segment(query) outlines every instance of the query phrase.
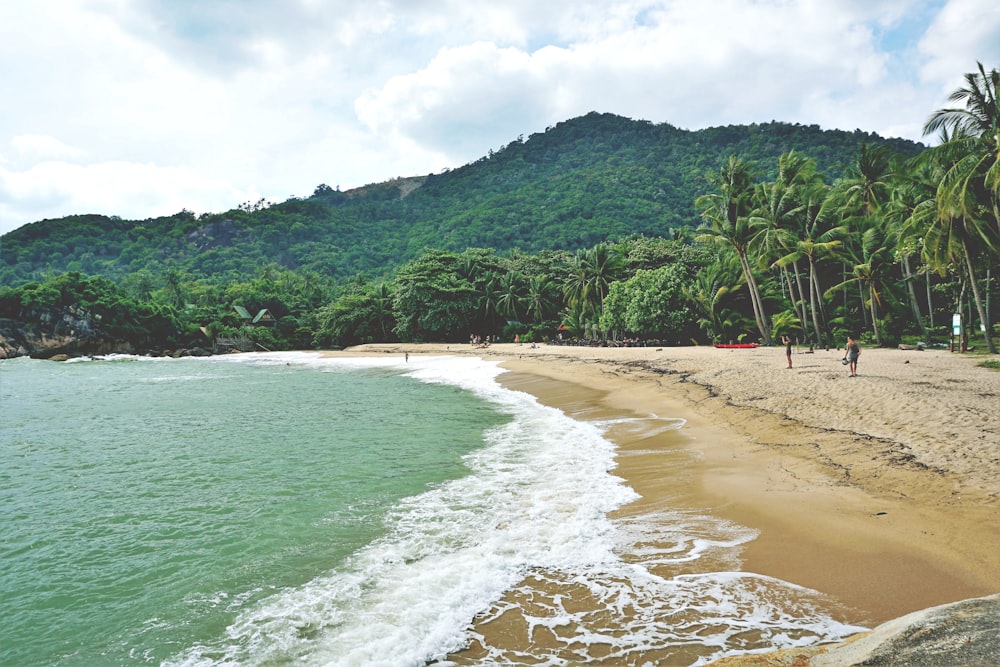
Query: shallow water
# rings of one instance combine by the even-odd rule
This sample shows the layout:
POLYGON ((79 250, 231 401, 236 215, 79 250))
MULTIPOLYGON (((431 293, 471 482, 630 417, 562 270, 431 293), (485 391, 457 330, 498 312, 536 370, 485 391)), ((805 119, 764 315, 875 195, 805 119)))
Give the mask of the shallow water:
MULTIPOLYGON (((22 359, 0 363, 0 564, 0 614, 5 620, 0 664, 109 665, 122 664, 218 665, 225 664, 421 665, 471 646, 453 659, 464 664, 523 662, 558 665, 588 660, 612 664, 653 658, 689 665, 732 652, 793 645, 846 635, 855 630, 829 619, 820 596, 788 584, 739 572, 739 545, 754 537, 747 529, 687 511, 609 519, 636 496, 614 473, 615 448, 603 433, 617 426, 598 415, 575 419, 497 384, 497 364, 470 358, 352 359, 290 353, 176 360, 120 358, 62 364, 22 359), (493 644, 482 627, 530 628, 523 642, 493 644)), ((652 418, 616 428, 669 429, 674 420, 652 418)))

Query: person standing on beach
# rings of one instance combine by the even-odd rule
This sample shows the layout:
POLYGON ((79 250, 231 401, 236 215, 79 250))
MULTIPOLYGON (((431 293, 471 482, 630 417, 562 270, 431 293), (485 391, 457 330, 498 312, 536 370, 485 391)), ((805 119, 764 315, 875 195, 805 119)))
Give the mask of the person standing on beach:
POLYGON ((854 338, 850 336, 848 336, 844 359, 849 362, 850 377, 854 377, 857 376, 857 362, 861 352, 860 346, 854 338))
POLYGON ((783 334, 782 339, 783 344, 784 342, 787 362, 787 368, 792 369, 792 342, 789 336, 783 334))

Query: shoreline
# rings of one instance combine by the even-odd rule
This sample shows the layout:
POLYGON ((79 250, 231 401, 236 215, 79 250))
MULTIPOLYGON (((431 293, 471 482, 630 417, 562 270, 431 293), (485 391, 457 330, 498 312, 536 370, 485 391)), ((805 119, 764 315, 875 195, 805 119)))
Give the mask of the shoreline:
MULTIPOLYGON (((605 402, 620 409, 686 418, 682 432, 702 459, 692 474, 701 480, 687 488, 686 504, 759 531, 759 536, 744 548, 744 570, 772 576, 826 593, 863 615, 850 621, 872 625, 923 608, 1000 591, 1000 537, 995 526, 996 504, 983 506, 995 489, 966 489, 964 500, 955 490, 961 483, 951 475, 902 456, 898 444, 852 433, 807 426, 785 416, 734 404, 733 394, 720 385, 703 386, 670 376, 597 362, 594 369, 580 369, 576 363, 557 373, 547 362, 528 369, 522 360, 505 362, 504 367, 609 389, 605 402)), ((617 471, 646 498, 655 494, 655 462, 628 458, 617 471)))
POLYGON ((625 414, 683 418, 683 445, 697 460, 682 484, 665 484, 655 456, 620 453, 617 471, 643 498, 640 503, 657 504, 669 485, 670 500, 756 530, 759 536, 744 547, 742 570, 770 576, 822 592, 844 606, 844 621, 871 627, 917 610, 1000 592, 1000 373, 975 366, 980 359, 941 351, 863 350, 856 378, 849 378, 837 350, 793 355, 794 369, 785 369, 784 349, 722 350, 711 348, 597 348, 498 344, 485 349, 457 344, 386 344, 359 346, 337 354, 466 354, 499 359, 506 372, 497 379, 504 384, 529 375, 553 382, 519 382, 514 388, 532 393, 543 403, 565 409, 565 400, 553 386, 573 385, 591 390, 596 407, 625 414))

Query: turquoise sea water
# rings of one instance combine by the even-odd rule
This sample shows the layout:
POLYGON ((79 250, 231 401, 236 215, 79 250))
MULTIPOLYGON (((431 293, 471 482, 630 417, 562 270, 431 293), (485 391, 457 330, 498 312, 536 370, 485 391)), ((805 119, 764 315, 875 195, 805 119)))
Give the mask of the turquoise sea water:
MULTIPOLYGON (((575 420, 495 383, 496 363, 469 358, 327 359, 309 353, 170 360, 123 357, 58 364, 24 359, 0 362, 0 665, 423 665, 464 647, 474 635, 469 625, 476 614, 498 613, 497 602, 531 575, 548 580, 549 588, 583 580, 610 605, 637 607, 615 641, 626 654, 648 649, 652 642, 704 643, 698 658, 834 638, 854 630, 831 621, 792 586, 713 568, 664 580, 621 555, 637 542, 674 544, 646 560, 692 562, 712 553, 728 554, 753 535, 747 530, 689 514, 616 525, 607 514, 636 497, 614 474, 614 447, 602 435, 608 426, 575 420), (702 615, 693 627, 656 627, 679 604, 702 615)), ((520 658, 540 664, 569 664, 564 657, 530 647, 520 658)), ((558 623, 587 623, 564 606, 558 623)), ((482 664, 511 661, 496 652, 482 664)))

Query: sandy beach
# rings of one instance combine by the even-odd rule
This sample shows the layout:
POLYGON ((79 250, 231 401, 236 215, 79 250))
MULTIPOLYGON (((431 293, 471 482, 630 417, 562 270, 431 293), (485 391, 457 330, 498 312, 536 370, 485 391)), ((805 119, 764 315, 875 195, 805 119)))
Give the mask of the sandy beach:
POLYGON ((844 621, 869 627, 922 608, 1000 592, 1000 372, 977 366, 984 358, 936 350, 863 349, 856 377, 850 377, 839 350, 795 351, 792 368, 787 370, 783 347, 727 350, 704 347, 668 348, 602 348, 500 344, 484 349, 461 345, 384 344, 355 347, 343 354, 470 354, 502 360, 501 383, 536 395, 541 402, 573 412, 583 404, 617 414, 685 419, 678 432, 692 462, 681 476, 663 469, 663 459, 624 435, 609 434, 620 446, 618 473, 643 497, 620 512, 641 511, 667 502, 705 511, 760 532, 744 549, 742 570, 771 576, 822 592, 841 604, 844 621))

